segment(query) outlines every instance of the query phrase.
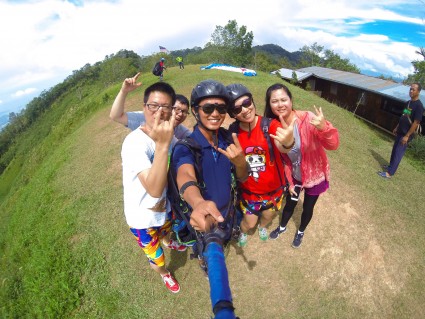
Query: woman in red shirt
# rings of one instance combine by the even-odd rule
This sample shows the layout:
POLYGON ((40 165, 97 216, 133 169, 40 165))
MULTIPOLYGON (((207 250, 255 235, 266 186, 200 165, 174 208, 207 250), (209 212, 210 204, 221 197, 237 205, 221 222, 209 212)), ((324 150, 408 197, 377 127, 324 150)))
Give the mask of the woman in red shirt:
POLYGON ((231 104, 229 108, 229 115, 237 120, 229 126, 229 130, 237 133, 239 142, 244 151, 246 160, 250 167, 250 173, 248 179, 239 185, 241 190, 241 197, 240 208, 243 214, 243 218, 241 222, 241 234, 237 243, 241 248, 247 244, 247 232, 256 226, 260 218, 258 227, 260 239, 264 241, 268 239, 268 233, 266 227, 272 220, 281 207, 285 191, 285 180, 282 161, 279 154, 283 150, 280 142, 290 144, 294 137, 282 128, 278 120, 263 121, 261 116, 256 114, 256 108, 250 91, 244 86, 240 84, 232 84, 227 86, 228 91, 231 98, 231 104), (266 131, 262 128, 267 124, 266 131), (274 143, 274 137, 278 142, 274 143), (271 134, 272 138, 267 135, 271 134))
POLYGON ((292 243, 292 247, 297 248, 301 245, 305 230, 312 218, 314 207, 320 194, 324 193, 329 187, 329 181, 330 169, 325 150, 336 150, 339 145, 339 136, 338 131, 330 122, 325 120, 322 109, 315 106, 315 113, 307 111, 295 111, 292 102, 292 94, 285 85, 278 83, 269 87, 266 93, 266 103, 264 116, 282 120, 287 124, 294 123, 293 133, 294 139, 291 149, 288 153, 283 155, 285 163, 285 173, 288 179, 290 196, 286 198, 286 204, 283 210, 280 226, 270 233, 270 239, 277 239, 281 233, 286 232, 286 226, 293 213, 298 201, 299 192, 304 189, 303 211, 301 217, 301 223, 292 243))

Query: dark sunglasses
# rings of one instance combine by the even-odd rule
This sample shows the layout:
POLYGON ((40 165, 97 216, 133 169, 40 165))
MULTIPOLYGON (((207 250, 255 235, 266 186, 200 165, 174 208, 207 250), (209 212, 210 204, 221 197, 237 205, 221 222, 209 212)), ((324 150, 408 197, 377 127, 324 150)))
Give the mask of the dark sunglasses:
POLYGON ((250 107, 252 104, 252 99, 250 98, 246 98, 241 104, 237 106, 235 105, 233 109, 232 108, 232 112, 235 116, 236 115, 242 112, 243 107, 246 108, 250 107))
POLYGON ((203 111, 205 113, 209 115, 211 114, 216 110, 221 114, 226 114, 227 112, 227 105, 225 104, 216 104, 218 103, 211 104, 207 103, 201 106, 200 104, 199 106, 203 111))

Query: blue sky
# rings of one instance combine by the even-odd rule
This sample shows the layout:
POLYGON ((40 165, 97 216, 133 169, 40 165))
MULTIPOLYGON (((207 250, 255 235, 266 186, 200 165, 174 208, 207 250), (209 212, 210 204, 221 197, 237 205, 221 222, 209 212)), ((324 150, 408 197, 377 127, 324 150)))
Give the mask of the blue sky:
POLYGON ((425 2, 421 0, 296 0, 289 1, 277 0, 248 1, 244 0, 217 0, 206 3, 193 0, 163 0, 159 1, 145 0, 77 0, 69 1, 47 0, 30 0, 8 1, 0 0, 0 42, 2 46, 0 53, 0 115, 18 111, 34 97, 58 83, 87 63, 92 64, 102 60, 105 56, 123 49, 132 50, 140 55, 147 55, 158 52, 159 44, 170 50, 190 48, 206 45, 217 25, 225 26, 229 20, 235 19, 239 26, 245 25, 254 35, 254 45, 276 44, 292 52, 316 42, 348 59, 362 70, 403 78, 414 71, 410 62, 421 57, 414 52, 420 47, 425 47, 425 2))

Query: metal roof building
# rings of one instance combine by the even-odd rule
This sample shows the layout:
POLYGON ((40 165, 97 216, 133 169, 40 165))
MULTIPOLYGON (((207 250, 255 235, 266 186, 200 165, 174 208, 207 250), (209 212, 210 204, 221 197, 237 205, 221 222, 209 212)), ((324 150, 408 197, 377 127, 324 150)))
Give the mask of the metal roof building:
MULTIPOLYGON (((295 72, 298 80, 300 82, 312 76, 326 80, 358 88, 359 89, 387 96, 403 102, 410 100, 409 93, 409 86, 404 85, 402 84, 365 75, 315 66, 293 70, 284 68, 277 70, 271 73, 279 73, 283 79, 291 80, 293 72, 295 72)), ((423 104, 425 104, 425 97, 420 97, 423 104)))
MULTIPOLYGON (((282 78, 291 82, 295 76, 299 86, 305 89, 309 86, 311 90, 319 93, 319 96, 352 112, 356 115, 372 123, 389 132, 396 126, 405 106, 407 101, 410 100, 409 91, 410 86, 405 85, 392 81, 355 73, 314 66, 293 70, 284 68, 277 70, 271 73, 278 74, 282 78)), ((425 103, 425 95, 419 97, 424 105, 425 103)))

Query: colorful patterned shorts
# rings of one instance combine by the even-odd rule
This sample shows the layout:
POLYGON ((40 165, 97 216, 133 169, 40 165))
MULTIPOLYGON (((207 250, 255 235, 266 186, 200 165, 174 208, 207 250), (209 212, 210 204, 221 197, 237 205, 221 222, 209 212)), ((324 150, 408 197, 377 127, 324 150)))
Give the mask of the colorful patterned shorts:
POLYGON ((243 214, 252 215, 257 215, 261 212, 269 209, 272 211, 277 211, 281 210, 284 197, 284 196, 283 192, 280 196, 272 198, 272 199, 256 201, 252 200, 241 200, 240 204, 240 208, 243 214))
POLYGON ((159 242, 171 231, 171 221, 167 220, 164 225, 156 227, 152 227, 145 229, 138 229, 130 228, 130 230, 135 237, 135 238, 149 260, 149 262, 158 266, 161 267, 165 265, 164 253, 162 248, 159 242))

